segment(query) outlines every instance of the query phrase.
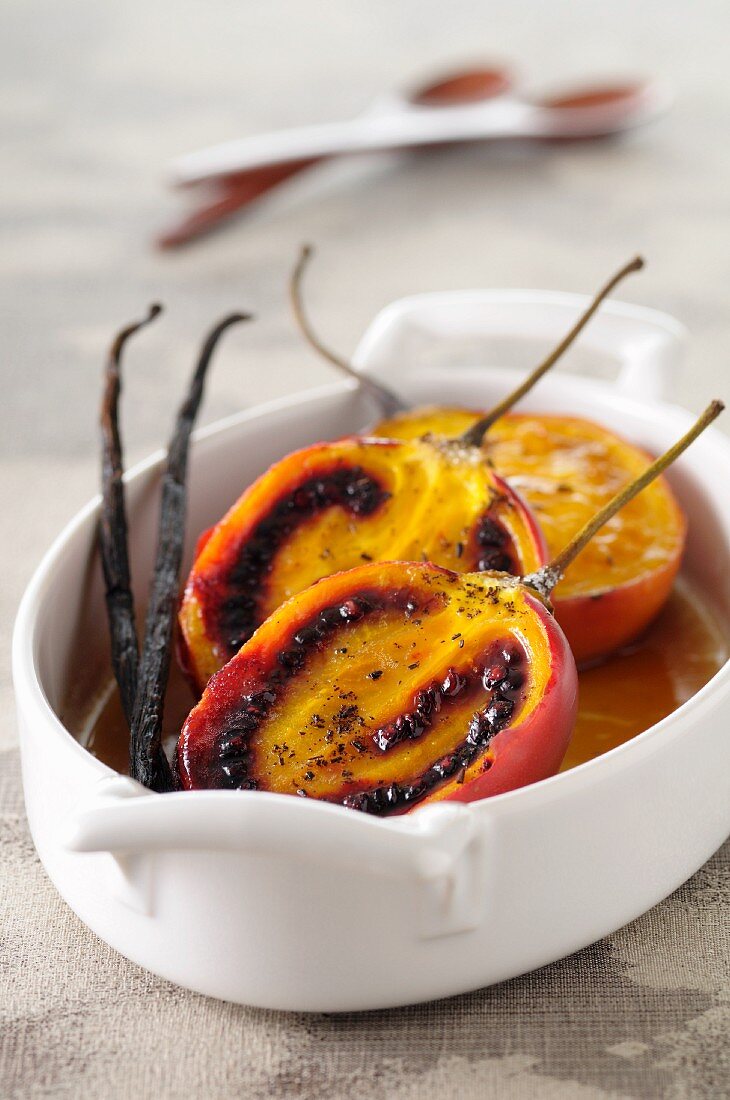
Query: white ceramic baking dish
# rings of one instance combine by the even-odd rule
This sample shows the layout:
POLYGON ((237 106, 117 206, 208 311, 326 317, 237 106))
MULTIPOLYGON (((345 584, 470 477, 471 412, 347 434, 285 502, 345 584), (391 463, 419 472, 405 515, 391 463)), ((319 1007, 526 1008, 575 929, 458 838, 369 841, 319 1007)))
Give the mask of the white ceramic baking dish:
MULTIPOLYGON (((93 548, 98 502, 94 500, 65 530, 44 558, 23 599, 14 637, 14 666, 27 810, 34 841, 50 878, 83 921, 127 957, 180 984, 228 1000, 281 1009, 340 1011, 392 1006, 470 990, 532 969, 583 947, 647 910, 691 875, 723 841, 730 828, 730 668, 724 667, 705 688, 660 724, 605 756, 531 787, 470 805, 440 803, 396 820, 380 820, 336 806, 272 794, 215 791, 156 795, 111 772, 72 737, 59 717, 73 681, 92 677, 108 658, 102 592, 93 548)), ((586 303, 582 296, 497 291, 428 295, 393 304, 376 319, 358 348, 357 363, 415 402, 442 401, 487 406, 515 383, 514 366, 525 370, 565 329, 586 303)), ((661 402, 663 387, 683 356, 684 332, 670 317, 610 302, 586 331, 572 359, 613 371, 616 381, 597 380, 561 373, 545 379, 523 407, 588 415, 658 452, 690 424, 689 413, 661 402)), ((188 559, 196 533, 219 517, 234 497, 273 460, 294 447, 362 427, 375 411, 350 383, 337 383, 242 413, 198 435, 192 458, 188 559)), ((712 596, 718 613, 730 624, 730 443, 712 428, 681 460, 670 476, 691 521, 686 567, 712 596)), ((135 576, 145 580, 154 552, 158 455, 136 469, 128 480, 135 576)))

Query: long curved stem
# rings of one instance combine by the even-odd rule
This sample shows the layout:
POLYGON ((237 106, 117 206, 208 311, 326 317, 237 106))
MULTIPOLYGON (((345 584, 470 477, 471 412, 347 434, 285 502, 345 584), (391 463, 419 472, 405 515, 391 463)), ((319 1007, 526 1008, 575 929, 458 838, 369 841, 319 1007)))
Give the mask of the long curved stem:
POLYGON ((480 446, 485 435, 491 426, 529 392, 563 355, 583 329, 604 300, 611 292, 628 274, 641 270, 645 264, 642 256, 637 256, 618 271, 612 277, 597 293, 587 308, 563 339, 544 361, 539 364, 518 387, 497 404, 492 410, 463 433, 460 441, 469 446, 480 446))
POLYGON ((534 589, 544 598, 548 598, 568 567, 602 526, 653 481, 683 453, 700 434, 718 417, 725 407, 722 401, 714 400, 704 411, 689 431, 676 442, 670 449, 648 466, 644 472, 620 491, 585 525, 550 563, 538 571, 523 578, 523 583, 534 589))
POLYGON ((102 502, 99 526, 99 545, 105 584, 105 596, 110 633, 111 661, 126 722, 131 725, 137 686, 139 657, 129 559, 128 532, 123 474, 123 450, 119 425, 119 404, 121 389, 121 357, 128 339, 158 316, 163 308, 158 304, 152 304, 144 318, 125 327, 114 338, 107 358, 100 420, 102 439, 102 502))
POLYGON ((345 359, 323 344, 311 325, 303 302, 302 285, 304 274, 314 252, 312 245, 304 245, 301 250, 291 276, 289 287, 291 304, 298 327, 308 342, 319 354, 330 362, 341 373, 356 380, 362 388, 373 396, 386 417, 406 409, 407 405, 393 391, 358 371, 345 359))

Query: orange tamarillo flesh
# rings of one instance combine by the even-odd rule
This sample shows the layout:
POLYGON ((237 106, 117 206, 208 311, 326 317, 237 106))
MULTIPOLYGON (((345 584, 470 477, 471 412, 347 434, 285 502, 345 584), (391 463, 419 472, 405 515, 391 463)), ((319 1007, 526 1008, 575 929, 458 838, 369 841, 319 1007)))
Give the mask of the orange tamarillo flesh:
POLYGON ((518 495, 496 474, 479 450, 456 442, 390 441, 355 437, 308 447, 277 462, 244 493, 220 522, 200 540, 198 553, 185 587, 179 614, 181 663, 199 691, 280 604, 317 580, 372 560, 427 561, 462 572, 496 570, 517 574, 533 571, 546 561, 544 541, 535 520, 518 495))
POLYGON ((430 801, 445 799, 469 801, 518 787, 556 773, 566 750, 575 719, 577 688, 575 662, 562 632, 541 600, 515 578, 500 574, 459 574, 428 563, 372 563, 325 579, 297 594, 275 611, 229 663, 214 676, 184 725, 178 744, 177 763, 182 787, 271 791, 321 799, 380 815, 399 814, 430 801))
MULTIPOLYGON (((568 637, 579 665, 594 662, 635 639, 650 623, 665 603, 680 565, 686 534, 686 521, 665 478, 658 478, 616 514, 567 568, 552 597, 557 618, 568 637)), ((483 451, 496 469, 528 503, 544 533, 550 557, 558 553, 591 516, 647 466, 647 453, 605 428, 582 418, 545 414, 507 414, 492 425, 483 443, 483 451)), ((461 408, 435 407, 410 410, 379 423, 372 433, 387 438, 450 438, 464 432, 483 414, 461 408)))

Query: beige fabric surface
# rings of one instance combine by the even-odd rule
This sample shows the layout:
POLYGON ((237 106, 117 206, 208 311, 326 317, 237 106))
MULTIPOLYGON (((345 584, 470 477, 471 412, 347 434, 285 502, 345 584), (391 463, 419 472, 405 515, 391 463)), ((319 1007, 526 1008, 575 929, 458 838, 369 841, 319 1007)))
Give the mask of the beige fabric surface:
MULTIPOLYGON (((0 436, 0 1097, 158 1097, 447 1098, 720 1097, 728 1095, 730 845, 656 910, 583 953, 496 988, 412 1009, 338 1017, 287 1015, 230 1006, 187 993, 147 974, 98 941, 61 902, 37 861, 24 821, 10 685, 10 632, 21 591, 50 539, 97 487, 96 412, 101 361, 111 331, 157 297, 168 303, 167 317, 133 349, 128 361, 125 424, 130 463, 158 446, 201 333, 213 318, 234 307, 254 308, 260 321, 229 336, 211 379, 203 420, 331 378, 329 368, 302 349, 289 320, 284 280, 303 238, 320 245, 310 282, 311 308, 331 342, 347 352, 378 308, 406 293, 473 286, 534 286, 587 292, 637 249, 646 253, 650 267, 623 287, 620 296, 677 314, 693 333, 688 362, 671 396, 697 411, 714 395, 730 397, 730 149, 726 140, 730 101, 727 49, 730 9, 723 0, 550 0, 449 0, 265 0, 131 0, 119 5, 83 0, 4 0, 0 13, 0 120, 4 153, 0 181, 2 330, 0 436), (172 155, 240 133, 355 113, 382 89, 456 62, 479 56, 514 59, 532 86, 599 73, 654 73, 674 81, 678 102, 669 118, 624 142, 544 148, 462 149, 421 157, 373 158, 319 171, 192 250, 172 256, 156 255, 147 242, 176 205, 160 186, 163 166, 172 155)), ((595 369, 575 348, 564 367, 595 369)))
POLYGON ((126 961, 87 930, 61 901, 41 868, 25 826, 20 795, 17 753, 12 750, 0 755, 0 925, 2 929, 0 1025, 0 1095, 7 1098, 88 1096, 127 1100, 141 1096, 283 1098, 368 1098, 468 1100, 503 1097, 590 1098, 609 1097, 721 1098, 730 1079, 730 930, 724 905, 730 888, 730 842, 682 889, 640 920, 579 954, 529 975, 477 993, 406 1009, 346 1015, 285 1014, 230 1005, 185 992, 126 961))

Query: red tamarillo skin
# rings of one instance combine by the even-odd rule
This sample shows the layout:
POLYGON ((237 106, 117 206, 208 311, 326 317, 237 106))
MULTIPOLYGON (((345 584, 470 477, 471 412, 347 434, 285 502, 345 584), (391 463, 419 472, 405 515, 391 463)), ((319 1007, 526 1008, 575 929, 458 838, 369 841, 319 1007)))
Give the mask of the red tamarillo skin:
MULTIPOLYGON (((686 521, 666 480, 660 477, 615 515, 570 565, 552 597, 555 613, 571 644, 578 665, 595 662, 638 637, 660 611, 668 597, 680 565, 686 534, 686 521)), ((508 414, 494 423, 484 441, 483 452, 529 505, 543 531, 551 558, 559 553, 572 537, 612 496, 641 473, 651 456, 612 432, 583 418, 538 414, 524 415, 508 414)), ((391 438, 452 437, 468 429, 482 414, 464 409, 434 407, 411 410, 379 424, 373 433, 391 438)))
POLYGON ((576 716, 577 668, 564 635, 543 603, 513 576, 485 573, 458 574, 427 563, 371 563, 327 578, 301 592, 277 609, 225 667, 215 674, 183 727, 177 750, 178 773, 183 787, 274 791, 325 800, 379 815, 403 813, 427 802, 445 799, 469 801, 516 788, 556 773, 566 751, 576 716))
POLYGON ((195 562, 188 578, 180 608, 181 662, 199 691, 277 607, 293 595, 326 576, 375 560, 428 561, 458 571, 498 570, 520 575, 538 569, 546 560, 545 543, 538 526, 519 496, 497 475, 478 449, 442 442, 349 438, 332 443, 321 443, 293 453, 271 467, 242 496, 214 528, 201 537, 195 562))

